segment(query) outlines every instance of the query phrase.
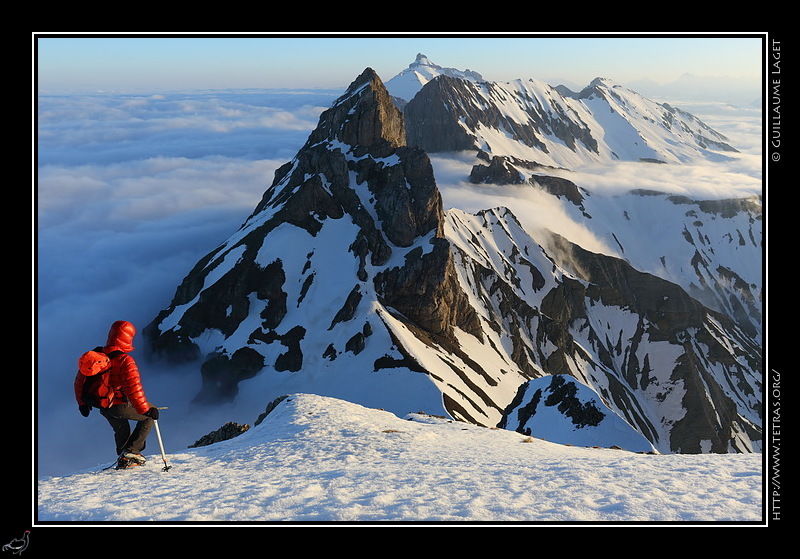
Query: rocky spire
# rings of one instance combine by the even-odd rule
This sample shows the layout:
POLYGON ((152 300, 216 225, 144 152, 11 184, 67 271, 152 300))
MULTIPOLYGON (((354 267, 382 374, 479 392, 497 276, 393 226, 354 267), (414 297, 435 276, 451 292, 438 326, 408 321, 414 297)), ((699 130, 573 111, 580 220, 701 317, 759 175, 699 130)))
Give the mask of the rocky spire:
POLYGON ((325 140, 337 140, 350 146, 357 147, 360 151, 367 150, 375 154, 387 153, 406 144, 406 134, 402 114, 392 102, 390 96, 381 80, 372 68, 367 68, 350 85, 343 96, 338 99, 331 108, 322 113, 318 126, 311 134, 306 145, 310 146, 325 140))

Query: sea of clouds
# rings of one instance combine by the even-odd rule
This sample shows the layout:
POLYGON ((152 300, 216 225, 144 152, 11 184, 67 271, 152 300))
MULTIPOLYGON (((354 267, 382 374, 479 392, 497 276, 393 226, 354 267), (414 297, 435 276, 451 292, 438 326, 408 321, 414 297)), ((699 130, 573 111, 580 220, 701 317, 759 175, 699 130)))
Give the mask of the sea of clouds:
MULTIPOLYGON (((232 234, 253 210, 272 180, 275 169, 293 157, 316 125, 320 114, 342 91, 204 91, 157 93, 42 95, 37 99, 34 255, 34 273, 36 368, 36 446, 39 475, 68 472, 114 457, 109 428, 97 413, 85 419, 78 414, 72 390, 77 356, 86 349, 103 344, 112 321, 129 320, 142 330, 170 301, 178 286, 195 262, 232 234)), ((140 361, 147 397, 156 404, 173 406, 190 398, 195 387, 169 382, 171 376, 148 368, 140 361)), ((175 443, 192 442, 209 431, 188 429, 185 438, 166 431, 175 443)))

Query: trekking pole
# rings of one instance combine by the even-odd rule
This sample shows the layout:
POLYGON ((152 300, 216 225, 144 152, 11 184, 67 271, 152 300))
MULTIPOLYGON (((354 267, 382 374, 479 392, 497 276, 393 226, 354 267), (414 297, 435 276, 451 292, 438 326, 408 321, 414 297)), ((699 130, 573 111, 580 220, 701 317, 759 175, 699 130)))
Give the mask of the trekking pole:
POLYGON ((162 470, 166 472, 172 467, 168 465, 167 466, 167 462, 159 427, 157 420, 154 420, 154 424, 161 452, 163 463, 164 461, 164 467, 162 470))

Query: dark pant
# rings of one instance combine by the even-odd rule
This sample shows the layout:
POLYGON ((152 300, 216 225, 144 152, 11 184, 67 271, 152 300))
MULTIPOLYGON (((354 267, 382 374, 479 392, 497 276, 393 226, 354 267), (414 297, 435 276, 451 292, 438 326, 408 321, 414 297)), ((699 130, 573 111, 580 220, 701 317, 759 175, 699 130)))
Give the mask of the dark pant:
POLYGON ((117 454, 120 455, 124 452, 142 453, 146 445, 146 439, 153 425, 153 419, 138 413, 129 403, 111 406, 110 408, 100 409, 100 413, 107 419, 113 430, 117 454), (131 433, 129 421, 137 421, 136 425, 131 433))

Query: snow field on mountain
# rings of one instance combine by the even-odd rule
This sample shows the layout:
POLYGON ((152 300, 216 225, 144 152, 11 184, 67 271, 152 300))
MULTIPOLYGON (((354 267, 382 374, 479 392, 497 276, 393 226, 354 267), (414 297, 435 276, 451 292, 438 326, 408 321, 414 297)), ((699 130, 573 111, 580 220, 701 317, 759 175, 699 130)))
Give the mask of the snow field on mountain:
POLYGON ((257 522, 362 523, 407 522, 429 523, 590 522, 760 521, 762 497, 761 454, 697 455, 647 455, 609 449, 563 446, 504 430, 484 428, 415 413, 404 418, 332 398, 296 393, 277 406, 262 423, 234 439, 195 449, 170 451, 168 428, 162 428, 170 471, 163 471, 163 462, 157 450, 149 452, 146 466, 122 471, 110 470, 97 473, 103 464, 66 476, 41 479, 38 486, 38 521, 43 522, 192 522, 215 523, 257 522))

